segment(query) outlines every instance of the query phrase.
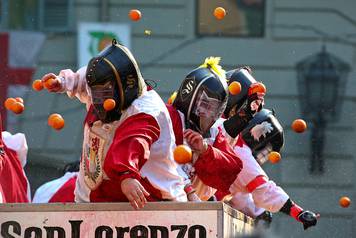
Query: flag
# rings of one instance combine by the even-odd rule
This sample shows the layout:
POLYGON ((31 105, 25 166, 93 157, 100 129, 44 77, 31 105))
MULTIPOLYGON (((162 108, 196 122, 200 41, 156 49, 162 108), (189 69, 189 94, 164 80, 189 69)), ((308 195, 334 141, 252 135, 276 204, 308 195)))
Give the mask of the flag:
POLYGON ((13 123, 16 123, 16 118, 11 113, 7 113, 3 105, 4 101, 9 97, 23 97, 28 89, 30 83, 34 72, 40 50, 41 49, 45 39, 44 33, 15 31, 13 32, 4 32, 0 33, 0 103, 2 104, 0 113, 2 114, 3 121, 3 125, 6 129, 7 120, 13 123))

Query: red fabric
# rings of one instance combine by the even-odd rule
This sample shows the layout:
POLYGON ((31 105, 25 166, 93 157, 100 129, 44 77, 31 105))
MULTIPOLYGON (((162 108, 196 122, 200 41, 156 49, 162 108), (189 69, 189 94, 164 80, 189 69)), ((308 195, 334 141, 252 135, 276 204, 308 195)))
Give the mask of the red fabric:
POLYGON ((290 210, 290 216, 291 216, 297 220, 297 221, 301 221, 298 218, 299 214, 303 211, 303 209, 294 203, 293 204, 290 210))
POLYGON ((28 189, 27 185, 27 179, 25 175, 20 161, 17 156, 16 152, 6 147, 2 140, 0 135, 0 145, 5 153, 0 154, 0 158, 2 165, 0 173, 0 187, 2 188, 4 200, 9 203, 28 203, 27 190, 28 189))
POLYGON ((87 124, 90 126, 92 126, 92 125, 95 121, 99 120, 97 116, 94 112, 94 108, 93 105, 91 105, 88 111, 84 121, 84 125, 87 124))
POLYGON ((217 190, 215 194, 214 194, 217 200, 220 201, 226 196, 230 194, 230 192, 225 192, 227 191, 223 192, 218 190, 218 192, 217 190))
POLYGON ((246 144, 243 139, 241 133, 238 137, 237 141, 235 145, 239 147, 243 147, 244 144, 246 144))
POLYGON ((166 106, 170 115, 170 117, 172 122, 173 130, 175 135, 176 145, 180 145, 183 144, 183 128, 181 118, 178 111, 171 105, 170 104, 166 104, 166 106))
POLYGON ((74 202, 74 193, 77 176, 73 176, 75 177, 70 178, 66 183, 62 185, 50 199, 48 202, 50 203, 65 202, 74 202))
POLYGON ((157 141, 160 135, 160 129, 156 120, 148 114, 140 113, 126 119, 116 130, 115 135, 105 158, 104 171, 111 180, 104 180, 98 188, 90 193, 90 200, 94 202, 124 202, 128 201, 127 199, 121 191, 121 181, 126 178, 134 178, 140 181, 145 188, 151 195, 147 200, 154 201, 161 199, 161 195, 160 191, 156 189, 146 180, 141 178, 139 170, 140 170, 147 160, 149 156, 149 151, 152 144, 157 141))
POLYGON ((208 145, 208 149, 205 153, 201 154, 194 167, 199 178, 207 185, 223 192, 228 192, 230 186, 235 180, 237 176, 241 170, 243 166, 242 161, 237 157, 232 148, 227 141, 220 130, 214 142, 213 146, 208 145))
POLYGON ((246 186, 246 190, 247 189, 249 193, 251 193, 258 187, 266 183, 267 181, 268 183, 268 179, 263 175, 260 175, 258 176, 247 184, 246 186))

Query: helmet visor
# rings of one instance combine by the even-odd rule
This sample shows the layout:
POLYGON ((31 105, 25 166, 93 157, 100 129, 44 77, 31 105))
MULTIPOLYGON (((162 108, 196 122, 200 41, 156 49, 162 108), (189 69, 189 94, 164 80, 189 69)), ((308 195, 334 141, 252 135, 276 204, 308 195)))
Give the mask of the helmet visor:
POLYGON ((207 93, 203 90, 201 90, 197 96, 196 102, 194 107, 192 113, 199 118, 199 123, 200 133, 204 134, 209 131, 210 128, 215 122, 222 114, 225 108, 226 104, 226 100, 222 101, 213 97, 209 97, 207 93))
POLYGON ((114 99, 114 89, 115 87, 113 81, 109 81, 102 85, 96 85, 90 86, 90 93, 91 95, 92 103, 98 116, 100 120, 105 121, 107 113, 104 109, 103 105, 105 100, 108 99, 114 99))

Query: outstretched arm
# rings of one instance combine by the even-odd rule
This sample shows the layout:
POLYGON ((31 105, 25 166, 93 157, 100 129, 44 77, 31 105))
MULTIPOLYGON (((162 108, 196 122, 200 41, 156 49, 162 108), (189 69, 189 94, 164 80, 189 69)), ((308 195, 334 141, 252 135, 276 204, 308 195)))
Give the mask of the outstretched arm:
POLYGON ((61 93, 66 93, 70 97, 76 97, 83 103, 89 105, 91 102, 89 90, 86 80, 86 67, 82 67, 76 72, 74 72, 70 69, 61 70, 58 76, 53 73, 49 73, 43 76, 41 80, 44 83, 51 79, 55 78, 52 84, 48 84, 48 91, 52 92, 61 93))

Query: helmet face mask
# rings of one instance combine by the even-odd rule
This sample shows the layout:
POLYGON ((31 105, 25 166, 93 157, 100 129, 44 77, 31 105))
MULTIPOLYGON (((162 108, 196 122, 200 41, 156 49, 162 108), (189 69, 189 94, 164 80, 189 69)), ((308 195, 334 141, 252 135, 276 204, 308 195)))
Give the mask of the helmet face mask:
POLYGON ((92 85, 90 88, 90 93, 92 101, 95 111, 97 115, 101 121, 106 122, 107 119, 111 116, 107 114, 111 112, 107 112, 104 108, 103 105, 106 99, 114 99, 116 103, 116 108, 118 104, 119 106, 119 99, 115 92, 116 84, 112 81, 107 81, 105 84, 101 85, 102 84, 96 85, 92 85))
MULTIPOLYGON (((201 89, 198 93, 194 107, 191 111, 192 115, 188 118, 197 118, 198 121, 198 125, 195 125, 196 127, 202 135, 206 134, 217 119, 221 116, 226 105, 226 99, 225 101, 221 101, 218 99, 213 97, 209 97, 208 92, 207 90, 201 89)), ((192 125, 193 124, 197 123, 196 122, 191 120, 192 125)))
POLYGON ((253 154, 257 162, 261 165, 265 163, 267 160, 268 162, 268 157, 269 153, 273 151, 272 145, 269 142, 265 147, 260 150, 254 152, 253 154))

